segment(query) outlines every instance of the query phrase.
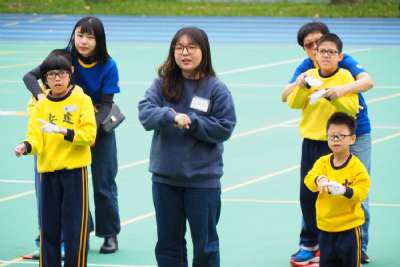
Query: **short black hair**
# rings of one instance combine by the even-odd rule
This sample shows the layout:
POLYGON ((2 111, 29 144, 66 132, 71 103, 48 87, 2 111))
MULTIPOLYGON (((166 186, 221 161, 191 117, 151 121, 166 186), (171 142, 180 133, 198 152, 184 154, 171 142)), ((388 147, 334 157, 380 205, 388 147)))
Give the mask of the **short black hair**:
POLYGON ((78 55, 75 45, 74 35, 77 28, 80 28, 80 32, 83 33, 93 34, 95 38, 96 44, 94 52, 94 60, 100 63, 106 63, 109 56, 107 49, 105 32, 103 24, 100 19, 94 16, 87 16, 82 18, 76 23, 74 27, 68 44, 67 49, 71 54, 74 58, 78 55))
POLYGON ((327 127, 326 129, 327 131, 332 124, 337 125, 346 125, 350 131, 350 134, 354 134, 356 130, 357 124, 356 126, 356 121, 354 118, 347 114, 343 112, 334 112, 336 113, 332 114, 327 123, 327 127))
POLYGON ((47 81, 46 76, 47 72, 51 71, 52 70, 63 70, 67 71, 70 75, 71 78, 72 76, 72 62, 70 53, 69 53, 64 49, 56 49, 50 52, 50 53, 41 64, 40 67, 41 79, 43 83, 47 86, 47 81))
POLYGON ((317 21, 313 21, 305 24, 298 30, 297 36, 297 40, 298 44, 302 47, 304 47, 304 40, 307 35, 314 32, 323 34, 324 35, 330 32, 328 27, 325 23, 317 21))
POLYGON ((341 53, 343 48, 343 43, 338 35, 337 35, 333 33, 327 33, 321 37, 317 43, 317 50, 322 43, 327 42, 331 42, 335 44, 337 48, 339 53, 341 53))

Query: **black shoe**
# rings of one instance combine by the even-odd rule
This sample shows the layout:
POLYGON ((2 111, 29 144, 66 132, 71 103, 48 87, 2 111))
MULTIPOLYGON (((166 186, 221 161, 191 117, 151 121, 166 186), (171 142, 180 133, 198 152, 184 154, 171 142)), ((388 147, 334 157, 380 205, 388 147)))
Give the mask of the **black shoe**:
POLYGON ((368 264, 370 262, 370 258, 369 257, 366 253, 367 252, 362 251, 361 254, 361 263, 364 264, 368 264))
POLYGON ((110 236, 112 237, 108 237, 104 238, 104 242, 100 249, 100 253, 105 254, 114 253, 117 249, 118 251, 118 244, 117 237, 115 236, 110 236))

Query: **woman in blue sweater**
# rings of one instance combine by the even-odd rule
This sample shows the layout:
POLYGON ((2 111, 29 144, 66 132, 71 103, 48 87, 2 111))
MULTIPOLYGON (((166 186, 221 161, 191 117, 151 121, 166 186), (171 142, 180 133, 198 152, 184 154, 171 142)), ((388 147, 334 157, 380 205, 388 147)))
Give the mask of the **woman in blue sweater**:
POLYGON ((207 35, 203 30, 193 27, 181 28, 172 39, 167 60, 159 67, 158 77, 147 91, 143 100, 138 103, 139 119, 146 130, 154 132, 151 146, 149 170, 152 174, 153 188, 153 199, 156 215, 158 240, 155 251, 158 267, 188 267, 185 235, 186 229, 186 220, 188 220, 192 237, 194 253, 193 267, 219 266, 219 242, 216 227, 219 219, 221 204, 220 198, 221 190, 220 178, 223 174, 223 144, 232 134, 236 121, 235 109, 230 91, 216 76, 212 66, 210 48, 207 35))

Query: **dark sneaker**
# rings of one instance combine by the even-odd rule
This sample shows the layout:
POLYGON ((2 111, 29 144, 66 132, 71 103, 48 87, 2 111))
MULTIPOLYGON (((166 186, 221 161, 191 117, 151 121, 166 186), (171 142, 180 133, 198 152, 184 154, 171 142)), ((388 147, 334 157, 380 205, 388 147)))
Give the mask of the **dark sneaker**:
POLYGON ((361 254, 361 263, 364 264, 368 264, 370 262, 370 258, 369 257, 366 253, 367 252, 362 251, 361 254))
POLYGON ((110 237, 106 237, 104 240, 104 242, 100 249, 100 253, 105 254, 113 253, 118 250, 118 243, 117 238, 116 236, 112 236, 110 237))

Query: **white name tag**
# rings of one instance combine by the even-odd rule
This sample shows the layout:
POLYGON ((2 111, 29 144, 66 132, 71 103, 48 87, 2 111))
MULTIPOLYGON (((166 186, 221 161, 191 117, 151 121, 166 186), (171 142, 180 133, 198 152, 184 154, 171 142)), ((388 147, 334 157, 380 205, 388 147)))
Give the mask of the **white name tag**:
POLYGON ((198 110, 203 112, 207 112, 209 107, 209 99, 203 98, 196 96, 195 95, 192 99, 190 106, 190 108, 198 110))
POLYGON ((78 108, 74 105, 67 105, 69 106, 64 106, 64 112, 73 112, 78 108))

